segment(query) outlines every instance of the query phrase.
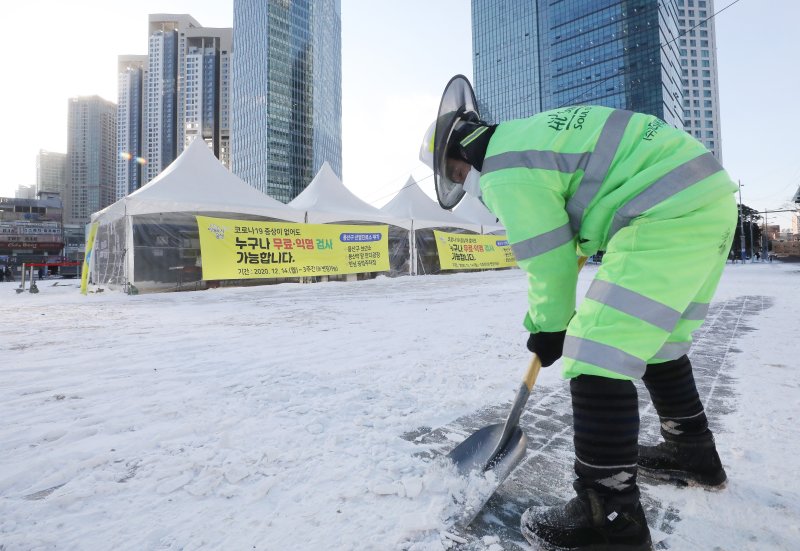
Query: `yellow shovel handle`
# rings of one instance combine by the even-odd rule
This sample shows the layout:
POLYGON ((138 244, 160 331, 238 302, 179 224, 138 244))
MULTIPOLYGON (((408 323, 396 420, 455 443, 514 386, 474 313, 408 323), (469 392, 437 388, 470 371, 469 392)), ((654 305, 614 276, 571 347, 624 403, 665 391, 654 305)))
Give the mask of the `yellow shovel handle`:
POLYGON ((523 382, 526 386, 529 392, 532 391, 535 382, 540 370, 542 366, 540 358, 534 353, 528 368, 527 369, 523 379, 523 382))

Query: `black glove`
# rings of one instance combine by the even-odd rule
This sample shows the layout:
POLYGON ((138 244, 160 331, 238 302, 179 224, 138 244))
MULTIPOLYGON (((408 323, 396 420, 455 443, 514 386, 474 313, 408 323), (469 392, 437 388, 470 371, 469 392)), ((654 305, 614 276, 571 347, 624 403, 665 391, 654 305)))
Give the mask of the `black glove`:
POLYGON ((563 346, 566 333, 566 330, 558 332, 543 332, 531 334, 527 342, 527 347, 531 352, 536 354, 540 359, 543 367, 548 367, 561 357, 563 350, 563 346))

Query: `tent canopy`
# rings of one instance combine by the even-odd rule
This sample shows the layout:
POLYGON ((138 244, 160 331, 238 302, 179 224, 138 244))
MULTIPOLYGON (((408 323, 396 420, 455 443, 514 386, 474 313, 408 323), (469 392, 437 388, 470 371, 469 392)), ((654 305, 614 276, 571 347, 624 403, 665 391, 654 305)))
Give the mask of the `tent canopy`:
POLYGON ((413 220, 415 229, 449 227, 459 228, 480 233, 481 229, 480 223, 471 222, 447 210, 441 208, 439 204, 425 194, 413 178, 410 176, 405 186, 397 193, 393 199, 380 209, 394 216, 402 218, 409 218, 413 220))
POLYGON ((175 212, 217 212, 250 214, 287 221, 302 222, 305 214, 272 198, 250 186, 225 168, 201 139, 195 139, 163 172, 146 185, 106 208, 92 215, 92 222, 102 219, 106 221, 129 215, 175 212))
POLYGON ((382 223, 393 225, 408 229, 410 225, 410 220, 395 216, 376 208, 360 199, 346 188, 327 162, 324 162, 322 167, 309 184, 294 200, 290 202, 289 206, 300 211, 307 211, 307 223, 328 223, 356 221, 382 223))

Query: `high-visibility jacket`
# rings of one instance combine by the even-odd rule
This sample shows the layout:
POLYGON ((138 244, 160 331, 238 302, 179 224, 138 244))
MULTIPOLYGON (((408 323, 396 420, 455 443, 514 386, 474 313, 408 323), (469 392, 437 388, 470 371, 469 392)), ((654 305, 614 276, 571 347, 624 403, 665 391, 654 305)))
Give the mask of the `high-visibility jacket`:
MULTIPOLYGON (((607 248, 611 240, 624 228, 649 221, 678 219, 732 195, 737 188, 711 153, 691 136, 653 116, 599 106, 578 106, 546 112, 528 118, 501 123, 490 140, 484 161, 480 183, 484 201, 504 225, 519 266, 529 274, 529 308, 524 324, 531 333, 565 330, 575 312, 576 254, 589 255, 607 248)), ((625 274, 633 279, 647 274, 625 274)))

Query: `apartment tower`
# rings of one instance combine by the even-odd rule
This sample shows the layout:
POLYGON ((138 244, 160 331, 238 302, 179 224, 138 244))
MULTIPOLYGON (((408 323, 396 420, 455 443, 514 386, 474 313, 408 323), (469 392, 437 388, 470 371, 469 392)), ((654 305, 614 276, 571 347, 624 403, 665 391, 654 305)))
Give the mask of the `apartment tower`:
POLYGON ((183 126, 178 122, 184 120, 184 105, 180 97, 182 91, 180 87, 185 77, 186 32, 189 28, 201 27, 199 23, 187 14, 151 14, 149 18, 148 39, 148 65, 145 98, 145 183, 150 181, 172 162, 181 150, 178 145, 183 143, 183 126))
POLYGON ((116 134, 116 104, 96 96, 70 98, 68 105, 68 127, 66 191, 63 198, 65 210, 64 222, 68 224, 85 224, 89 222, 91 214, 98 211, 114 202, 116 198, 116 161, 117 157, 116 134))
POLYGON ((185 74, 181 86, 181 98, 184 106, 182 124, 183 142, 180 149, 184 149, 197 137, 201 138, 225 167, 230 168, 230 83, 232 40, 232 28, 209 28, 201 27, 187 29, 186 34, 185 74))
POLYGON ((713 0, 678 0, 678 22, 681 35, 678 42, 682 73, 684 129, 701 142, 722 162, 721 135, 716 47, 713 0))
POLYGON ((145 166, 145 148, 143 132, 144 128, 144 96, 148 58, 144 55, 124 55, 118 57, 118 93, 117 118, 116 200, 135 191, 143 185, 145 166))

